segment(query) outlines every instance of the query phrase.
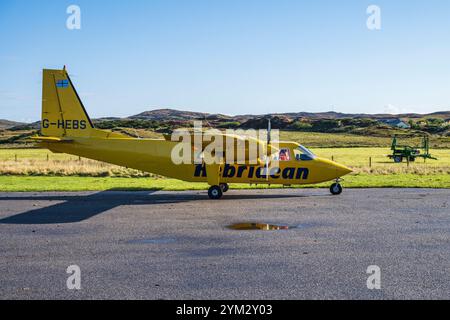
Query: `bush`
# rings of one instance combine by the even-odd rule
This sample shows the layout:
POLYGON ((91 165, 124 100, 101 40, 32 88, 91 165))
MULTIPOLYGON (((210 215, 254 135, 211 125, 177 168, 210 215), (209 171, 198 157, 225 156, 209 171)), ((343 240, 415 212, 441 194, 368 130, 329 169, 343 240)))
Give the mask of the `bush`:
POLYGON ((221 122, 216 125, 217 128, 226 129, 234 129, 240 126, 241 124, 241 123, 237 121, 234 121, 230 122, 221 122))
POLYGON ((324 119, 326 120, 318 120, 314 122, 313 121, 312 128, 315 131, 325 132, 328 132, 333 129, 338 128, 341 126, 341 122, 339 120, 329 119, 330 120, 324 119))
POLYGON ((312 126, 310 123, 302 121, 296 121, 290 126, 292 130, 299 131, 310 131, 312 127, 312 126))

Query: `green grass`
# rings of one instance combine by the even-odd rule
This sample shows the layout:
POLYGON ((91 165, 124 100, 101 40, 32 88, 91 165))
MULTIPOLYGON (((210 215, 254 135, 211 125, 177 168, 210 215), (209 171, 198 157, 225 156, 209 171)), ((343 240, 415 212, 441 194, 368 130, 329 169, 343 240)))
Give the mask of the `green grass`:
MULTIPOLYGON (((38 176, 34 177, 26 176, 0 176, 0 191, 12 192, 15 191, 91 191, 114 190, 164 190, 169 191, 192 190, 206 190, 208 187, 206 183, 192 183, 171 179, 137 178, 118 178, 108 177, 104 178, 90 177, 78 177, 74 176, 66 177, 54 177, 38 176)), ((450 179, 448 174, 441 174, 426 176, 419 176, 412 174, 390 175, 378 175, 360 174, 346 177, 343 186, 347 188, 388 187, 431 188, 450 188, 450 179)), ((251 186, 244 184, 232 184, 231 189, 241 189, 268 188, 266 185, 251 186)), ((303 186, 301 187, 329 187, 332 182, 322 183, 322 184, 303 186)), ((278 185, 272 185, 270 188, 282 188, 278 185)))
POLYGON ((78 159, 77 156, 70 155, 62 153, 53 153, 47 149, 27 148, 16 148, 12 149, 0 149, 0 161, 9 160, 14 160, 16 155, 18 160, 26 159, 41 160, 46 160, 48 155, 51 160, 63 160, 78 159))

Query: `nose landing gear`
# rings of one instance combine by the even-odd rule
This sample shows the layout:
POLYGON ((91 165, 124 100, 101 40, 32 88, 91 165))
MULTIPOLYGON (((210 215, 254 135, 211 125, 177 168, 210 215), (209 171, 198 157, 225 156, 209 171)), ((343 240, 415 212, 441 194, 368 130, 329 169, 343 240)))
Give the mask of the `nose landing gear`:
POLYGON ((337 195, 341 194, 343 189, 341 185, 340 184, 341 179, 336 179, 336 182, 334 183, 330 186, 330 190, 331 194, 336 195, 337 195))
POLYGON ((226 183, 221 183, 220 186, 223 192, 224 193, 228 191, 229 189, 229 185, 226 183))

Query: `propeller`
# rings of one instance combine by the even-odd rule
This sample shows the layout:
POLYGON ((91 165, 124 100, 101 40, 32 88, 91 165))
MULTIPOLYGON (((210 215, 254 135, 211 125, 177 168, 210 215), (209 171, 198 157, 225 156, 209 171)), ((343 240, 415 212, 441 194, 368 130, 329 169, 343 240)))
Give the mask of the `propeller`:
POLYGON ((267 138, 266 155, 266 168, 265 170, 266 176, 267 181, 269 177, 269 156, 270 158, 269 150, 269 146, 271 142, 271 121, 269 117, 268 122, 267 138))

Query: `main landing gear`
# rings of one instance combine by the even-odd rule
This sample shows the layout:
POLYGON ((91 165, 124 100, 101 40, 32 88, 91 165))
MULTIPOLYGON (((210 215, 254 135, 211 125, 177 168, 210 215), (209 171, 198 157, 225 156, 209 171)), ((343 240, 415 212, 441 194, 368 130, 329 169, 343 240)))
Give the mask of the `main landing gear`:
POLYGON ((341 194, 343 189, 341 185, 340 184, 341 179, 336 179, 336 182, 334 183, 330 186, 330 190, 331 194, 336 195, 337 195, 341 194))
POLYGON ((228 184, 224 183, 223 183, 218 186, 216 185, 211 186, 208 191, 208 195, 210 199, 219 199, 222 197, 223 193, 228 191, 229 189, 229 188, 228 184))

